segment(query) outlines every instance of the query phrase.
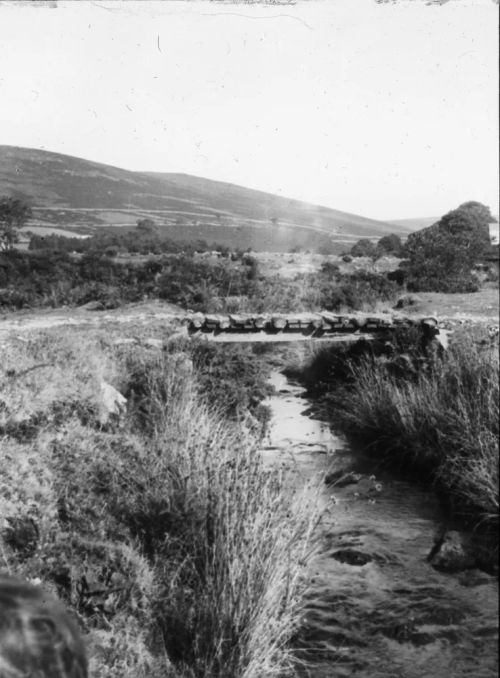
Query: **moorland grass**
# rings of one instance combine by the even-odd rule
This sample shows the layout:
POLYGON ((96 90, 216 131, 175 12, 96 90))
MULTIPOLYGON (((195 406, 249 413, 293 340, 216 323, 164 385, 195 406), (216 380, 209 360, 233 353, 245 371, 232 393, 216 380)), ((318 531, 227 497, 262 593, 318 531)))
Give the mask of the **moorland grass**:
POLYGON ((81 623, 88 645, 93 678, 195 678, 199 677, 252 678, 293 675, 297 664, 291 642, 300 624, 312 530, 316 519, 314 506, 286 491, 279 471, 262 467, 253 428, 241 417, 229 420, 200 395, 195 360, 181 349, 158 354, 155 349, 123 345, 117 347, 105 333, 60 331, 32 335, 27 341, 13 340, 4 346, 0 391, 1 437, 0 496, 0 568, 9 573, 39 580, 65 600, 81 623), (99 384, 102 379, 125 391, 138 376, 126 366, 156 365, 141 382, 141 400, 130 399, 126 416, 102 423, 99 384), (29 436, 22 435, 22 421, 33 421, 29 436))

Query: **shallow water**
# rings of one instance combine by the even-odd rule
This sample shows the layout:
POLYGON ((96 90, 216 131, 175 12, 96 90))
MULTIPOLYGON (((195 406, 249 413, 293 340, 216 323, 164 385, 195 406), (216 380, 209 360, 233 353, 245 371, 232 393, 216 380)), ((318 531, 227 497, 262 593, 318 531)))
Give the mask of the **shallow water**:
MULTIPOLYGON (((373 463, 361 460, 362 481, 343 488, 323 485, 321 501, 324 512, 320 528, 320 551, 313 564, 305 627, 301 635, 300 644, 308 661, 312 663, 308 675, 318 678, 352 677, 363 678, 488 678, 498 675, 497 650, 498 624, 498 580, 478 571, 456 574, 446 574, 435 571, 426 560, 435 534, 446 521, 432 490, 380 473, 373 463)), ((278 392, 267 401, 272 413, 270 430, 262 453, 267 462, 295 469, 293 482, 298 486, 317 476, 322 483, 325 472, 360 461, 359 456, 331 432, 328 424, 310 418, 307 411, 310 406, 301 387, 290 384, 282 374, 274 373, 270 379, 278 392)))

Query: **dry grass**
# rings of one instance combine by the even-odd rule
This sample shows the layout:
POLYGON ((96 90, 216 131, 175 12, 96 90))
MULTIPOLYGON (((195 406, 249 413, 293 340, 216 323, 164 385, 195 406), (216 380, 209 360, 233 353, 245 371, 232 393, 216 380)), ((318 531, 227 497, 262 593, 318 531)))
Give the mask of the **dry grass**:
POLYGON ((476 293, 457 293, 423 292, 417 294, 420 300, 417 304, 406 309, 405 312, 432 316, 471 319, 481 317, 493 323, 498 323, 499 313, 499 295, 498 284, 487 283, 476 293))
POLYGON ((132 401, 123 419, 100 424, 100 379, 124 390, 135 377, 126 371, 132 355, 137 366, 137 351, 144 351, 144 364, 152 349, 113 345, 106 334, 58 331, 58 336, 49 332, 11 343, 5 350, 0 391, 2 463, 0 471, 0 568, 37 580, 56 591, 72 608, 87 636, 93 674, 97 678, 190 678, 197 677, 252 678, 293 675, 296 663, 290 642, 300 623, 315 508, 285 491, 280 473, 263 469, 249 425, 229 423, 198 398, 196 373, 186 353, 164 353, 160 378, 145 379, 142 403, 132 401))

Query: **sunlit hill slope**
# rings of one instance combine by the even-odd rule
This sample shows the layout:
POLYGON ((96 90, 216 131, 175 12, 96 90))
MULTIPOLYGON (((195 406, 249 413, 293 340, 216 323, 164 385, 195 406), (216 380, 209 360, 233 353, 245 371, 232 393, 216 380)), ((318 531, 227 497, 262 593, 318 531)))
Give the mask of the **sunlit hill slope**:
POLYGON ((226 183, 183 174, 169 173, 135 172, 52 152, 9 146, 0 146, 0 195, 22 196, 33 206, 34 217, 26 227, 33 231, 46 231, 47 227, 91 234, 102 228, 135 226, 137 219, 152 217, 167 235, 177 240, 205 240, 242 248, 251 247, 256 250, 285 251, 296 247, 314 249, 333 247, 340 250, 362 237, 377 238, 391 232, 407 233, 410 229, 348 213, 226 183))

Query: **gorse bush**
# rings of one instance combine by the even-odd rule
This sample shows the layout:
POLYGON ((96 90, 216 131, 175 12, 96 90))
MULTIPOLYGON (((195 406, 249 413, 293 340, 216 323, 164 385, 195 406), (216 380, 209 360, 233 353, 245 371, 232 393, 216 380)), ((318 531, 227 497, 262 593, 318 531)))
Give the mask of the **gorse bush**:
POLYGON ((92 301, 102 302, 104 308, 113 308, 123 303, 140 301, 145 297, 159 298, 195 310, 211 310, 212 299, 223 299, 229 296, 253 294, 259 270, 254 260, 230 262, 226 260, 207 262, 185 254, 146 260, 145 262, 116 262, 103 251, 90 251, 77 258, 64 251, 54 250, 37 250, 30 252, 10 251, 0 253, 0 304, 10 309, 38 306, 56 307, 65 304, 80 305, 92 301))
POLYGON ((337 276, 331 284, 323 284, 321 288, 321 308, 332 311, 338 311, 345 308, 355 310, 360 310, 368 307, 372 307, 378 302, 391 300, 395 298, 399 291, 397 284, 389 280, 386 276, 366 271, 359 271, 350 275, 343 274, 337 276))
MULTIPOLYGON (((29 440, 14 438, 4 428, 0 474, 0 566, 12 574, 39 579, 68 603, 87 636, 92 674, 100 678, 258 678, 293 675, 296 662, 289 642, 300 624, 307 563, 315 519, 314 507, 285 491, 280 471, 263 467, 251 426, 245 423, 245 399, 241 399, 239 420, 226 418, 225 400, 207 393, 201 375, 214 356, 197 357, 180 344, 161 354, 152 349, 113 344, 108 333, 57 335, 50 332, 31 337, 28 342, 15 341, 4 348, 3 374, 15 377, 1 380, 0 407, 4 424, 22 421, 43 412, 29 440), (128 395, 127 416, 102 423, 99 384, 104 378, 128 395), (55 420, 51 413, 63 401, 80 402, 87 415, 69 407, 55 420)), ((248 370, 246 388, 259 383, 258 375, 248 370)))
POLYGON ((285 280, 279 276, 265 277, 260 275, 257 261, 248 254, 233 253, 233 257, 208 260, 183 253, 161 256, 143 261, 116 261, 106 253, 106 249, 98 251, 91 250, 76 258, 64 250, 41 249, 28 252, 11 251, 0 253, 0 306, 10 309, 33 307, 57 307, 63 305, 81 305, 96 301, 104 309, 115 308, 125 303, 141 301, 146 298, 159 298, 187 309, 212 313, 225 312, 292 312, 323 309, 330 310, 372 308, 377 302, 394 299, 397 293, 397 285, 383 275, 360 270, 349 275, 340 273, 338 265, 327 262, 319 273, 311 274, 298 274, 294 280, 285 280))

